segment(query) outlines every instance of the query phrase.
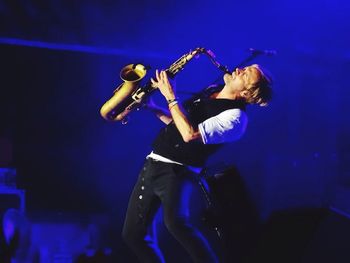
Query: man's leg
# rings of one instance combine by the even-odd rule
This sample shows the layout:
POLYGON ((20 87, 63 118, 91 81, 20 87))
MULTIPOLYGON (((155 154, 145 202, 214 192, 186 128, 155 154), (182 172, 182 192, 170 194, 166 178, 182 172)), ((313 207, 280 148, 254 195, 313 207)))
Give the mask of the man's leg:
POLYGON ((149 231, 149 229, 155 214, 160 206, 160 200, 153 192, 151 184, 150 174, 152 171, 150 162, 147 160, 140 174, 130 198, 123 229, 122 235, 124 240, 137 256, 140 262, 155 262, 164 262, 164 259, 152 235, 149 231))
POLYGON ((165 177, 166 183, 162 182, 163 187, 156 190, 156 194, 160 196, 163 207, 164 215, 164 222, 169 231, 181 244, 188 252, 194 262, 211 262, 209 263, 218 262, 214 252, 212 250, 204 236, 190 223, 189 216, 189 212, 190 196, 193 188, 198 186, 191 176, 195 176, 184 167, 176 165, 172 165, 171 170, 167 172, 169 175, 165 177))

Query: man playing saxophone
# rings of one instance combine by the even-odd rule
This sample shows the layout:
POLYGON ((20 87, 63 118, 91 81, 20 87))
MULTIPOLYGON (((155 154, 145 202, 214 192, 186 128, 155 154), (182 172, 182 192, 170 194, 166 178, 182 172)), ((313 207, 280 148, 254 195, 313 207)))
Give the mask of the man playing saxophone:
POLYGON ((152 104, 148 106, 166 126, 159 133, 153 143, 153 150, 147 157, 130 198, 123 230, 123 238, 137 256, 141 262, 165 262, 162 254, 152 236, 148 234, 148 230, 158 209, 162 205, 164 222, 168 230, 187 251, 194 262, 218 262, 217 257, 206 239, 189 221, 189 194, 196 185, 194 173, 198 173, 205 163, 209 156, 219 149, 222 145, 239 139, 245 132, 248 118, 245 110, 247 105, 254 104, 265 106, 271 98, 272 91, 271 89, 272 81, 270 77, 261 66, 254 64, 241 69, 237 68, 231 73, 226 73, 223 78, 224 86, 220 91, 210 94, 206 97, 194 100, 181 106, 177 98, 173 83, 169 80, 166 71, 156 71, 155 79, 151 79, 152 86, 158 88, 168 103, 168 111, 152 104))

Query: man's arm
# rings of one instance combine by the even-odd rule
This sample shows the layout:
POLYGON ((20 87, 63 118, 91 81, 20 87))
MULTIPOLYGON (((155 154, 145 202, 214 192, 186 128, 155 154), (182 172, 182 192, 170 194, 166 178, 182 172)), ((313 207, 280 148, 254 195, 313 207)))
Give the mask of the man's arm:
POLYGON ((174 105, 169 107, 170 112, 173 120, 182 137, 185 142, 190 142, 190 141, 202 139, 201 134, 198 129, 198 127, 193 127, 190 123, 179 105, 180 104, 176 104, 174 105))
POLYGON ((153 87, 157 87, 168 102, 173 100, 173 102, 169 104, 169 109, 171 117, 185 142, 189 142, 195 140, 201 139, 201 135, 197 127, 193 127, 183 112, 181 108, 177 103, 174 89, 170 83, 165 71, 161 71, 159 74, 157 69, 156 72, 156 81, 152 79, 151 80, 153 87))
POLYGON ((157 70, 156 72, 157 82, 152 79, 151 80, 154 87, 158 87, 163 95, 169 103, 169 108, 171 116, 184 141, 187 142, 194 140, 200 140, 205 144, 213 144, 231 142, 239 139, 245 132, 247 125, 247 117, 244 111, 237 109, 229 109, 200 123, 197 127, 193 127, 183 112, 181 108, 177 103, 175 93, 172 86, 169 82, 165 72, 163 70, 159 75, 157 70))

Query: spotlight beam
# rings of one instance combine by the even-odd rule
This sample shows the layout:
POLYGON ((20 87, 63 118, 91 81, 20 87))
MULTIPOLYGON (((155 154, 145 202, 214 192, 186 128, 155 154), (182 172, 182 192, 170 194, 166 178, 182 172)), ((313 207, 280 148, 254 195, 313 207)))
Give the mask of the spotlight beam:
POLYGON ((10 38, 0 37, 0 44, 5 45, 22 46, 29 47, 46 49, 55 50, 61 50, 66 51, 87 53, 94 54, 109 55, 118 56, 137 57, 141 57, 157 59, 171 59, 172 56, 158 52, 147 51, 137 50, 112 48, 91 46, 85 45, 76 44, 58 43, 41 41, 25 40, 27 39, 10 38))

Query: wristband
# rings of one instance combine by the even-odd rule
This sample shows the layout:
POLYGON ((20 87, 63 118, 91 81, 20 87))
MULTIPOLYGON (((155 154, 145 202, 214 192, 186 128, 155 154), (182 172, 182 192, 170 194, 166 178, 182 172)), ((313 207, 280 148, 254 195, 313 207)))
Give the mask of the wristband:
POLYGON ((168 104, 169 110, 174 106, 179 103, 178 102, 177 100, 174 100, 168 104))
POLYGON ((176 98, 167 100, 168 105, 172 103, 173 103, 173 102, 178 100, 178 98, 174 97, 176 98))

